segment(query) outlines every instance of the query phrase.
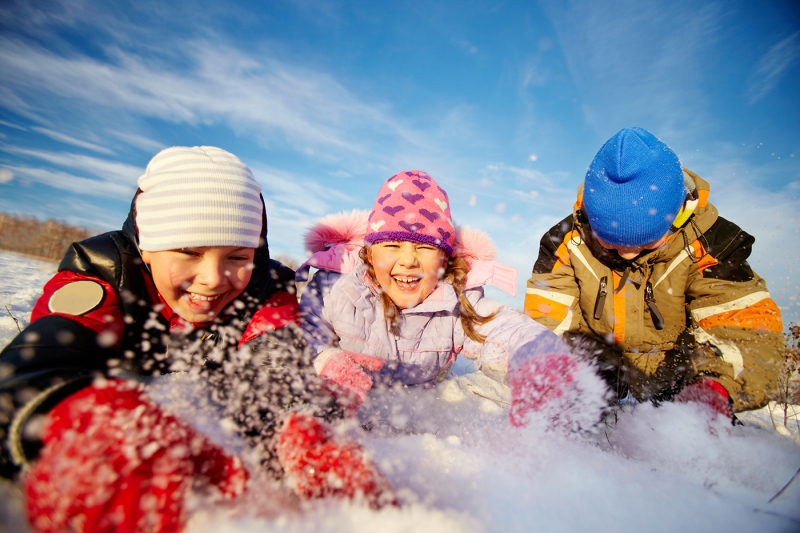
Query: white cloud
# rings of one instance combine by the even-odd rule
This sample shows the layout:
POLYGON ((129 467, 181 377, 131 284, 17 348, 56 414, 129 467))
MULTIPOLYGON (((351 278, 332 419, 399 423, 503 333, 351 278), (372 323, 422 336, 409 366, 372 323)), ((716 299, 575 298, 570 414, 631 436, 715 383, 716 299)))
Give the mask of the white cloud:
POLYGON ((162 143, 137 134, 112 130, 108 130, 109 133, 130 145, 141 149, 154 155, 167 147, 162 143))
POLYGON ((161 65, 121 50, 107 50, 113 62, 104 62, 81 55, 62 56, 34 45, 10 38, 0 38, 0 67, 5 73, 0 101, 6 107, 13 108, 22 101, 30 114, 42 106, 53 105, 52 98, 28 99, 27 94, 51 95, 88 109, 106 109, 181 123, 224 123, 234 129, 254 131, 271 143, 288 141, 295 149, 302 151, 310 147, 360 154, 368 153, 374 138, 388 138, 417 145, 419 136, 412 134, 385 113, 380 105, 366 105, 328 75, 288 65, 270 58, 254 58, 217 42, 195 41, 184 44, 189 69, 178 69, 173 65, 161 65))
POLYGON ((136 181, 142 174, 144 169, 140 167, 79 154, 63 152, 51 152, 40 150, 33 150, 8 146, 1 146, 0 150, 20 156, 38 159, 56 165, 74 169, 91 174, 100 178, 103 182, 112 183, 128 186, 135 186, 136 181))
POLYGON ((23 131, 27 131, 27 129, 23 127, 13 123, 4 120, 0 120, 0 125, 23 131))
POLYGON ((106 154, 113 154, 112 150, 96 144, 76 139, 65 134, 50 130, 46 128, 38 127, 31 127, 31 129, 46 136, 63 143, 72 145, 94 151, 106 154))
POLYGON ((13 172, 19 181, 27 181, 40 183, 58 189, 82 195, 108 197, 117 199, 124 198, 132 198, 136 188, 128 184, 85 178, 61 171, 57 171, 40 168, 25 167, 8 165, 8 169, 13 172))
POLYGON ((768 94, 779 82, 785 71, 800 54, 800 31, 780 41, 774 45, 759 59, 751 76, 748 89, 749 100, 751 104, 756 102, 768 94))

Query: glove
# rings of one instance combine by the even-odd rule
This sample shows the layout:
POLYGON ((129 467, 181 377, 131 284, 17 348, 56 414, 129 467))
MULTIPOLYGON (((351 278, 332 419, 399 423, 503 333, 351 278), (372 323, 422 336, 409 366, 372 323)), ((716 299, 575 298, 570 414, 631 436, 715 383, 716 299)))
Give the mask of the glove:
POLYGON ((183 422, 163 412, 159 406, 146 398, 140 385, 129 381, 112 380, 80 390, 60 403, 49 413, 43 434, 44 449, 25 480, 26 505, 29 520, 35 532, 52 533, 75 529, 97 533, 157 532, 170 533, 181 531, 185 522, 183 502, 194 477, 199 475, 218 488, 227 499, 244 492, 249 475, 238 459, 230 457, 183 422))
POLYGON ((366 393, 372 388, 373 378, 365 372, 376 372, 384 366, 385 361, 379 358, 359 353, 349 352, 334 348, 330 348, 320 353, 315 362, 315 366, 318 370, 319 375, 334 383, 339 390, 333 390, 334 394, 340 398, 344 395, 356 408, 366 401, 366 393))
POLYGON ((716 414, 722 415, 729 419, 733 420, 733 413, 731 407, 731 401, 726 389, 719 383, 710 379, 702 379, 693 382, 688 385, 676 396, 675 401, 681 403, 695 402, 708 407, 716 414))
POLYGON ((563 429, 567 431, 577 431, 590 428, 599 422, 608 404, 607 398, 608 394, 607 388, 592 366, 569 354, 548 354, 529 357, 518 363, 516 354, 512 361, 517 367, 509 373, 509 384, 511 391, 510 421, 513 426, 520 427, 527 425, 532 415, 536 414, 547 419, 547 429, 563 429))
POLYGON ((375 463, 368 458, 366 453, 358 443, 335 435, 331 429, 322 422, 310 416, 292 412, 279 436, 277 451, 278 458, 285 472, 287 480, 297 495, 305 499, 325 498, 331 496, 366 501, 374 510, 389 504, 398 505, 392 487, 375 463))

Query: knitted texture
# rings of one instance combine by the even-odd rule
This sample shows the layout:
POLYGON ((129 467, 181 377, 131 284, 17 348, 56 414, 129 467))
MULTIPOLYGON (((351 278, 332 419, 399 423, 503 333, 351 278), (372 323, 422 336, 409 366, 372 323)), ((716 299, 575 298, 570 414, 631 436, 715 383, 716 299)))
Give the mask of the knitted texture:
POLYGON ((151 160, 138 182, 141 191, 136 200, 136 220, 139 231, 140 249, 150 251, 158 251, 201 246, 236 246, 257 248, 261 237, 263 204, 260 196, 261 186, 256 182, 250 169, 234 155, 216 147, 172 147, 162 151, 151 160))
POLYGON ((452 255, 455 238, 455 230, 450 211, 449 200, 446 192, 426 173, 414 170, 401 172, 388 179, 381 188, 368 220, 367 234, 364 240, 368 245, 388 241, 407 241, 435 246, 452 255))
POLYGON ((657 240, 666 234, 678 213, 686 194, 682 169, 677 155, 668 147, 649 132, 641 128, 624 128, 605 143, 593 160, 586 174, 583 193, 583 205, 592 229, 599 238, 610 244, 621 246, 640 246, 657 240))

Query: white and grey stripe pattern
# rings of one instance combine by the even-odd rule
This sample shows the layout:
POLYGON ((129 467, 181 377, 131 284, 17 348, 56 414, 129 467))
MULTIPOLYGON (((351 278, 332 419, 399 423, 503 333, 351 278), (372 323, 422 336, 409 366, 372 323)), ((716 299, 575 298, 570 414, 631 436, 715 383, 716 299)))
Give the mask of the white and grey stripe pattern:
POLYGON ((262 228, 262 203, 260 197, 261 187, 255 180, 249 168, 233 154, 215 147, 174 147, 163 150, 153 158, 138 181, 141 192, 136 201, 136 216, 141 250, 156 251, 203 246, 231 246, 258 247, 262 228))

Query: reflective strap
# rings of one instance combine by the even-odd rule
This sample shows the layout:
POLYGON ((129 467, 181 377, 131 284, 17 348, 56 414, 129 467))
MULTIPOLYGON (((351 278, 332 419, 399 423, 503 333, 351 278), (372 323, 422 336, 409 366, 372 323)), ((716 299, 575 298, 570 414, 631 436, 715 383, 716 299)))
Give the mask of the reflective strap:
POLYGON ((567 246, 569 250, 571 250, 580 262, 584 264, 584 265, 595 278, 599 280, 598 276, 592 268, 589 263, 580 251, 577 244, 572 241, 570 241, 567 246))
POLYGON ((528 288, 525 293, 539 296, 548 299, 566 306, 571 307, 575 301, 575 297, 562 293, 533 288, 528 288))
POLYGON ((697 322, 714 315, 725 312, 744 309, 767 298, 771 298, 768 291, 759 291, 725 303, 717 305, 700 308, 691 311, 692 318, 697 322))
POLYGON ((732 343, 725 343, 721 341, 701 328, 694 331, 694 338, 700 343, 709 343, 719 350, 724 361, 732 365, 735 378, 739 378, 739 375, 743 372, 744 366, 742 353, 736 345, 732 343))
POLYGON ((657 279, 653 285, 654 290, 655 289, 682 261, 693 256, 688 249, 683 249, 673 260, 669 265, 666 271, 657 279))

